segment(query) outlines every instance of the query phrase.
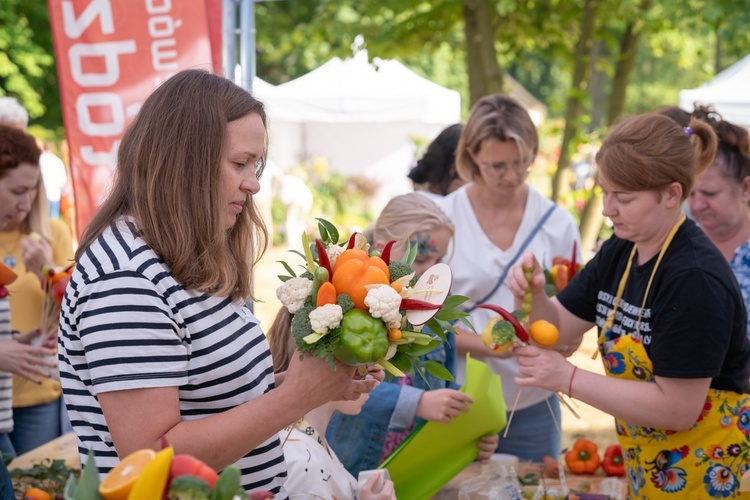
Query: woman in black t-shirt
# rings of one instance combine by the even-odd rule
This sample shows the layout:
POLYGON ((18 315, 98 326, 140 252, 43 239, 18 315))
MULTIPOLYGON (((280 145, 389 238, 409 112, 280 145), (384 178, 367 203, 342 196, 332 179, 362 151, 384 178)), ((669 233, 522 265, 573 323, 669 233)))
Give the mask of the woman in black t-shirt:
POLYGON ((684 128, 662 115, 640 115, 622 122, 610 132, 597 155, 598 174, 604 197, 603 214, 611 219, 615 234, 589 263, 555 298, 548 299, 543 292, 544 272, 530 253, 509 274, 509 286, 520 301, 529 286, 521 264, 535 268, 530 287, 534 295, 531 319, 546 319, 558 325, 563 344, 575 341, 596 323, 606 376, 578 369, 556 352, 529 346, 515 349, 524 378, 516 379, 517 384, 564 392, 614 416, 627 467, 630 498, 721 498, 738 495, 740 477, 750 466, 750 399, 748 392, 750 349, 745 333, 746 314, 739 288, 725 259, 693 222, 685 220, 681 205, 692 188, 695 176, 709 166, 716 150, 716 134, 704 123, 694 120, 684 128))

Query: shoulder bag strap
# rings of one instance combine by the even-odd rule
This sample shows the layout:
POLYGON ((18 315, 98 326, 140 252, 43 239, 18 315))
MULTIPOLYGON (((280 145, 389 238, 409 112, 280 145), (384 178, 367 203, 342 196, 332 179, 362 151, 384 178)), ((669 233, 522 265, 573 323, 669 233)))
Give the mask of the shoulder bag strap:
POLYGON ((491 297, 497 291, 504 281, 509 270, 520 257, 524 251, 541 228, 550 216, 557 206, 553 204, 545 213, 525 239, 516 253, 505 268, 498 280, 490 292, 473 306, 465 310, 465 312, 469 313, 476 309, 477 305, 483 303, 491 297))

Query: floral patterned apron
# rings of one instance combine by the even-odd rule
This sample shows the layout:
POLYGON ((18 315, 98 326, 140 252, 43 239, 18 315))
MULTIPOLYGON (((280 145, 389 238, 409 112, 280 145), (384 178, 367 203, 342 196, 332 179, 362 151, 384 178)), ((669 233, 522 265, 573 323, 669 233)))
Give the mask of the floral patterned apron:
MULTIPOLYGON (((679 432, 639 426, 616 419, 616 429, 626 464, 629 499, 686 498, 694 499, 715 498, 732 498, 740 496, 739 485, 742 474, 750 468, 750 396, 729 391, 709 389, 702 413, 691 429, 679 432)), ((654 383, 653 366, 642 342, 639 316, 635 332, 614 338, 610 330, 636 251, 635 246, 620 282, 613 307, 599 337, 599 347, 607 374, 613 377, 654 383)), ((673 228, 662 248, 649 280, 641 309, 644 309, 650 287, 662 257, 677 230, 683 222, 684 217, 673 228)))

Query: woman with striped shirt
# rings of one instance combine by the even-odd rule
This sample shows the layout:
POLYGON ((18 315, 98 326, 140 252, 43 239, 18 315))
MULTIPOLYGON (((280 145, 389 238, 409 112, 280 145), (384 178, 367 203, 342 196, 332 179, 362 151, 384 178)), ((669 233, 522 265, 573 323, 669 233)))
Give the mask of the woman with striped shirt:
POLYGON ((334 371, 322 358, 294 356, 286 373, 275 377, 268 345, 256 319, 243 305, 251 293, 252 268, 265 248, 267 234, 253 200, 266 157, 266 117, 263 104, 230 81, 197 69, 175 74, 151 94, 124 135, 118 153, 117 177, 112 191, 83 236, 61 313, 60 368, 66 405, 77 436, 81 458, 94 449, 100 473, 106 473, 124 456, 140 448, 158 448, 162 436, 180 453, 190 453, 219 470, 233 463, 240 468, 245 490, 268 490, 283 498, 286 469, 277 433, 317 406, 334 399, 352 399, 373 389, 377 382, 372 376, 355 380, 354 369, 340 364, 334 371))

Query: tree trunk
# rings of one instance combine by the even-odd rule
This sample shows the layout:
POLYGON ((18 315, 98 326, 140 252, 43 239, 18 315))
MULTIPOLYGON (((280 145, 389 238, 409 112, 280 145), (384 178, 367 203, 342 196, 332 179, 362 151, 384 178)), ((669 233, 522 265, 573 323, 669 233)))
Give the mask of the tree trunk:
POLYGON ((607 115, 607 125, 612 126, 622 113, 626 100, 626 93, 635 60, 637 44, 640 37, 641 32, 635 29, 634 22, 630 22, 627 26, 622 36, 620 44, 620 50, 613 79, 612 86, 607 115))
POLYGON ((714 30, 716 43, 715 48, 715 73, 719 73, 723 69, 721 61, 722 61, 721 36, 721 30, 720 23, 717 23, 714 30))
POLYGON ((466 42, 466 56, 469 80, 470 105, 472 105, 483 96, 503 91, 503 79, 494 45, 494 36, 491 19, 492 10, 488 0, 464 0, 463 6, 464 18, 464 30, 466 42))
POLYGON ((575 60, 571 87, 568 93, 565 115, 565 124, 558 166, 553 179, 552 192, 552 198, 556 203, 567 189, 567 178, 570 167, 570 159, 574 141, 579 129, 579 120, 582 113, 590 71, 590 58, 593 44, 597 15, 601 0, 586 0, 583 9, 583 18, 579 38, 575 48, 574 56, 575 60))
POLYGON ((606 57, 606 46, 602 40, 596 40, 593 45, 590 64, 591 64, 591 74, 589 86, 589 96, 591 103, 590 121, 588 125, 588 132, 592 133, 600 128, 604 119, 605 109, 607 107, 606 90, 607 75, 605 71, 597 68, 599 65, 599 61, 606 57))
POLYGON ((581 214, 580 223, 581 247, 582 256, 586 259, 586 253, 596 251, 596 246, 604 217, 602 214, 603 202, 600 190, 595 187, 591 197, 586 203, 581 214))
MULTIPOLYGON (((622 113, 626 100, 626 94, 636 55, 637 44, 642 31, 636 29, 635 22, 631 21, 627 26, 621 38, 619 50, 607 113, 607 126, 612 126, 622 113)), ((584 207, 581 217, 580 228, 582 250, 594 251, 604 217, 601 213, 602 207, 601 192, 595 188, 592 196, 584 207)), ((641 4, 641 12, 645 12, 649 6, 648 0, 641 4)))

